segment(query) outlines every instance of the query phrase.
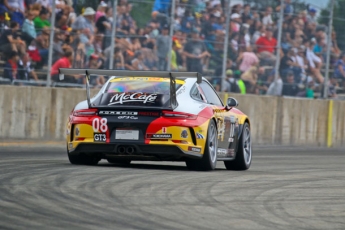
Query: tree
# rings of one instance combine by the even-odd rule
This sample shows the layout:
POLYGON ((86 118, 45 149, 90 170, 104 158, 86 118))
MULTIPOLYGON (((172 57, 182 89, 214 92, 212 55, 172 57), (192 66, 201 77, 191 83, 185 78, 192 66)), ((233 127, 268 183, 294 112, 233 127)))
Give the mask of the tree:
MULTIPOLYGON (((345 17, 344 11, 345 13, 345 0, 337 0, 335 2, 333 16, 333 28, 337 35, 337 42, 340 49, 343 50, 345 49, 345 33, 344 29, 345 17)), ((328 6, 328 7, 322 10, 320 15, 319 22, 321 24, 323 24, 328 25, 330 14, 330 2, 328 6)))

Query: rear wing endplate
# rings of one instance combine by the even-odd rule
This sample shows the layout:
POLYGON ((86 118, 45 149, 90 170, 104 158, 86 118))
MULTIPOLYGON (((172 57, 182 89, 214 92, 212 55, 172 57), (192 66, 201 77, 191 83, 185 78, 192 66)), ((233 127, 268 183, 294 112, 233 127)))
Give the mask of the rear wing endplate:
POLYGON ((131 77, 151 77, 170 78, 170 107, 173 109, 177 107, 178 105, 176 97, 176 78, 182 77, 185 78, 196 78, 198 84, 202 82, 202 74, 195 72, 180 72, 158 71, 137 71, 115 70, 89 69, 77 69, 63 68, 59 68, 59 79, 64 81, 64 75, 85 75, 86 81, 86 92, 88 107, 92 108, 90 96, 90 84, 89 86, 90 79, 90 75, 101 75, 118 77, 122 76, 131 77))

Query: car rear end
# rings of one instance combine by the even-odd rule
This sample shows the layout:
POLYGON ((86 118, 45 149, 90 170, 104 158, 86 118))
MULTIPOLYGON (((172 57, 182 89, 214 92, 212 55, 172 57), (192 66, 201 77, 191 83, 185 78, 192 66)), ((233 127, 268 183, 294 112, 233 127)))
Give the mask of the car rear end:
MULTIPOLYGON (((93 103, 99 105, 92 108, 78 108, 73 111, 70 117, 67 128, 67 136, 68 150, 70 154, 81 154, 96 155, 103 159, 114 158, 125 158, 143 160, 147 159, 150 160, 156 159, 161 160, 182 160, 187 157, 201 157, 204 150, 205 139, 208 122, 207 118, 191 113, 177 112, 168 106, 170 98, 169 83, 168 79, 153 78, 144 80, 135 78, 119 78, 111 81, 104 90, 100 97, 95 99, 93 103)), ((184 80, 176 80, 176 91, 184 84, 184 80)))

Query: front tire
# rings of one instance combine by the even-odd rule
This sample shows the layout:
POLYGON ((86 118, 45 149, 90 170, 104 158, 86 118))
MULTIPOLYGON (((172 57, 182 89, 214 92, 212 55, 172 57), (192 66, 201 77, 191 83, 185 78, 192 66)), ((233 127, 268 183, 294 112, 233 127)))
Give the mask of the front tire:
POLYGON ((187 168, 191 170, 204 171, 208 171, 216 169, 217 159, 218 137, 217 129, 214 120, 211 120, 208 127, 207 136, 204 153, 202 158, 200 159, 187 159, 186 162, 187 168))
POLYGON ((226 169, 231 170, 246 170, 250 168, 252 157, 252 149, 250 131, 250 127, 248 123, 246 122, 243 127, 242 135, 241 136, 239 140, 237 154, 236 152, 236 157, 234 160, 230 161, 224 161, 224 162, 226 169))

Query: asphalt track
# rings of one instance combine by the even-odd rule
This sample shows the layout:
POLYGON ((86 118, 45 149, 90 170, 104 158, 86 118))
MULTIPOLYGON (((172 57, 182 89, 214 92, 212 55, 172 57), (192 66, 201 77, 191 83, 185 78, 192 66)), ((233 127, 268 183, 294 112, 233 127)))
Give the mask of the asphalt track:
POLYGON ((241 172, 225 170, 223 163, 218 161, 217 171, 209 172, 198 172, 188 171, 183 163, 169 162, 135 162, 130 166, 111 165, 104 161, 97 166, 74 166, 69 164, 63 147, 53 146, 38 146, 33 145, 22 147, 15 145, 0 146, 0 229, 174 229, 306 229, 345 229, 345 150, 278 148, 256 148, 250 170, 241 172))

